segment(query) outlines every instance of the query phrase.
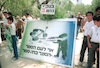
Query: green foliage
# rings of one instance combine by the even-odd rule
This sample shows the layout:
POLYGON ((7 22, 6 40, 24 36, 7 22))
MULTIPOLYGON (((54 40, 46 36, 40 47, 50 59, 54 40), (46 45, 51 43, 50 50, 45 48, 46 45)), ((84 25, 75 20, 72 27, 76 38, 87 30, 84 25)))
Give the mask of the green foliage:
POLYGON ((65 18, 66 16, 66 9, 65 9, 61 6, 56 5, 55 12, 55 19, 59 18, 57 19, 61 18, 65 18))
POLYGON ((40 17, 41 16, 40 11, 38 8, 39 7, 34 6, 32 9, 32 14, 33 12, 32 16, 33 18, 37 16, 38 17, 40 17))
MULTIPOLYGON (((71 6, 72 8, 73 4, 70 0, 61 0, 63 1, 58 0, 55 4, 56 4, 55 11, 55 15, 43 15, 40 17, 44 20, 48 19, 46 20, 57 19, 66 18, 70 16, 71 15, 67 14, 67 11, 71 11, 71 6)), ((53 2, 54 2, 54 1, 53 0, 53 2)))
MULTIPOLYGON (((3 7, 5 11, 5 8, 8 12, 12 12, 15 16, 18 15, 22 16, 24 11, 27 11, 31 13, 33 12, 29 9, 32 9, 31 0, 8 0, 4 6, 3 7)), ((2 2, 5 2, 7 0, 2 0, 2 2)))
MULTIPOLYGON (((68 11, 71 11, 71 6, 72 8, 73 4, 71 1, 69 1, 66 3, 64 2, 63 4, 65 4, 65 9, 68 11)), ((64 5, 63 5, 63 6, 64 6, 64 5)))
POLYGON ((73 13, 73 15, 77 16, 78 11, 79 12, 83 15, 87 14, 85 13, 92 10, 91 9, 90 7, 92 7, 90 5, 78 4, 76 5, 75 5, 71 8, 73 13))
MULTIPOLYGON (((67 11, 71 11, 71 8, 73 4, 72 3, 70 0, 61 0, 63 1, 59 0, 56 2, 55 1, 56 6, 55 11, 55 15, 42 15, 40 14, 40 10, 41 4, 40 6, 39 0, 8 0, 4 6, 3 6, 5 11, 5 8, 8 12, 12 12, 14 16, 19 15, 21 16, 26 14, 27 12, 30 13, 31 16, 33 17, 38 16, 36 17, 41 17, 41 19, 45 20, 46 19, 50 20, 51 19, 55 19, 64 18, 68 17, 67 12, 67 11)), ((2 2, 5 2, 7 0, 2 0, 2 2)))
POLYGON ((7 10, 5 11, 10 12, 12 12, 14 16, 18 15, 22 16, 26 14, 27 12, 31 14, 30 15, 34 18, 35 16, 40 17, 42 18, 40 19, 47 20, 45 19, 49 20, 54 19, 66 18, 71 16, 72 15, 78 16, 76 15, 78 14, 76 13, 81 12, 82 16, 83 14, 84 16, 87 11, 91 11, 91 10, 95 12, 96 7, 100 6, 100 0, 93 0, 92 5, 77 4, 75 5, 70 1, 72 0, 56 0, 58 1, 54 0, 51 0, 51 3, 56 5, 55 10, 55 15, 41 15, 40 12, 41 5, 39 1, 40 0, 0 0, 0 8, 2 4, 6 1, 7 1, 3 7, 5 9, 3 11, 7 10))
POLYGON ((60 19, 60 18, 65 18, 66 17, 66 10, 64 10, 64 8, 61 7, 61 6, 58 6, 57 4, 55 8, 55 15, 43 15, 41 16, 41 19, 43 19, 43 20, 60 19), (63 11, 62 11, 63 10, 63 11))
POLYGON ((95 14, 95 10, 99 5, 100 7, 100 0, 93 0, 92 3, 92 9, 95 14))

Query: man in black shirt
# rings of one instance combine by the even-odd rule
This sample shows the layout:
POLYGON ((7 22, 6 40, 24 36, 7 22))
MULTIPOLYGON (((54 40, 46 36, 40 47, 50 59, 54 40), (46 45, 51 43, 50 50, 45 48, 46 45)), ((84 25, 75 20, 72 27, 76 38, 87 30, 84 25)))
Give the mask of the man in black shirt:
POLYGON ((78 32, 81 26, 83 21, 81 17, 79 16, 81 15, 79 11, 78 13, 77 22, 77 32, 76 36, 78 36, 78 32))

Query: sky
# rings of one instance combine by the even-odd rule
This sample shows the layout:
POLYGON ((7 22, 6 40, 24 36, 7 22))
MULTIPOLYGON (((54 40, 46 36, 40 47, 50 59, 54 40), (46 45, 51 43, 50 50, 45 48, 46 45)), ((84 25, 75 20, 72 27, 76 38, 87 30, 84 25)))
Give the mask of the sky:
MULTIPOLYGON (((86 5, 91 5, 92 4, 92 0, 82 0, 82 3, 86 5)), ((75 5, 76 3, 76 1, 78 0, 71 0, 75 5)))
POLYGON ((82 3, 86 5, 91 5, 92 4, 92 0, 82 0, 82 3))

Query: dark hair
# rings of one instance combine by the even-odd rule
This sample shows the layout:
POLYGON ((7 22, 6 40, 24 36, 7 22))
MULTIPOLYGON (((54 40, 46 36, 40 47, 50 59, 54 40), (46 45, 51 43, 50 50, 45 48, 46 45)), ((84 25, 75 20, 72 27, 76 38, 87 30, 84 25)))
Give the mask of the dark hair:
POLYGON ((13 22, 13 17, 8 17, 7 19, 13 22))
POLYGON ((88 11, 86 14, 87 17, 87 14, 92 14, 93 17, 93 12, 92 11, 88 11))
POLYGON ((12 13, 10 12, 7 13, 12 16, 12 13))
POLYGON ((71 18, 74 18, 74 15, 71 15, 71 18))
POLYGON ((26 15, 29 15, 29 13, 26 13, 26 15))
POLYGON ((100 14, 96 14, 98 15, 94 15, 93 20, 100 21, 100 14))
POLYGON ((96 8, 95 11, 96 11, 100 10, 100 6, 96 8))
POLYGON ((3 12, 3 14, 6 13, 8 12, 3 12))

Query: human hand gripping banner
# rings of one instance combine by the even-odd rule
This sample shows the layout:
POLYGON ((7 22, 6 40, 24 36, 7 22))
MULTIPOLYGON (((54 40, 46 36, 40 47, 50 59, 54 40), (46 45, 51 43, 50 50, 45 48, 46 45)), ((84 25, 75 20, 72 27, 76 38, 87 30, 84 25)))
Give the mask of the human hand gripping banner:
POLYGON ((46 22, 48 21, 39 20, 41 21, 27 21, 26 27, 24 33, 24 34, 21 45, 20 50, 20 56, 23 57, 31 59, 36 60, 42 61, 54 64, 61 65, 68 67, 73 67, 74 53, 75 50, 74 49, 76 33, 76 26, 77 22, 75 21, 78 19, 60 19, 58 20, 53 20, 46 22))

